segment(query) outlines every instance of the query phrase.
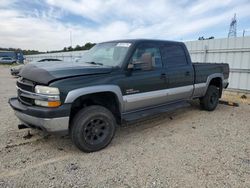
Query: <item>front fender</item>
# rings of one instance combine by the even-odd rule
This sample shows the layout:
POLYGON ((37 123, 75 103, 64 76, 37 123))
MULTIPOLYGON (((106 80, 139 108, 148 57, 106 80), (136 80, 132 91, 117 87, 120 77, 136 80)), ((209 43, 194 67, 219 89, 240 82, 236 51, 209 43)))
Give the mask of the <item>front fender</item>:
POLYGON ((79 97, 84 95, 97 93, 106 92, 110 92, 114 93, 119 101, 120 105, 119 104, 121 113, 122 112, 124 108, 124 104, 121 90, 119 86, 113 85, 96 85, 98 86, 93 86, 76 89, 73 90, 68 93, 64 102, 65 103, 72 103, 79 97))

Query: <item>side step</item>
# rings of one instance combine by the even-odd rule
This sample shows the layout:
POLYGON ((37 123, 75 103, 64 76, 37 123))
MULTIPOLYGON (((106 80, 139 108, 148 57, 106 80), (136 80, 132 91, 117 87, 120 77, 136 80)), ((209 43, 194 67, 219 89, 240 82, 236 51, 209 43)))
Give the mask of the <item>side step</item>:
POLYGON ((164 113, 174 111, 180 108, 188 107, 191 105, 186 101, 180 101, 182 102, 170 103, 172 104, 163 105, 148 109, 146 109, 138 111, 130 112, 122 114, 122 119, 127 122, 134 121, 141 119, 148 118, 146 117, 157 115, 161 113, 164 113))

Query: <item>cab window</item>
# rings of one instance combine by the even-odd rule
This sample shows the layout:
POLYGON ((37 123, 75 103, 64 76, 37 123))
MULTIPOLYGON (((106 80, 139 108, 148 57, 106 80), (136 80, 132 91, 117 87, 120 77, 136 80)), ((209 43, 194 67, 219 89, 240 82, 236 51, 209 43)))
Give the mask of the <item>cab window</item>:
POLYGON ((161 48, 162 58, 163 62, 166 67, 173 67, 184 66, 188 64, 186 59, 186 55, 184 50, 182 46, 177 44, 166 45, 161 48))
POLYGON ((134 69, 139 70, 137 69, 141 70, 143 69, 142 66, 144 64, 149 64, 153 67, 151 68, 162 68, 162 63, 160 51, 158 47, 149 47, 142 45, 135 50, 135 51, 133 55, 130 64, 131 62, 134 66, 134 69))

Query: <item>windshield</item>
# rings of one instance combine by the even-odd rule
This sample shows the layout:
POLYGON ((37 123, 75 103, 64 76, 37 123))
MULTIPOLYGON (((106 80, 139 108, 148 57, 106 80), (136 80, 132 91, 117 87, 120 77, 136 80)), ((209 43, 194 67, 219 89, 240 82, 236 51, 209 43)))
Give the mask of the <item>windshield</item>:
POLYGON ((101 43, 96 45, 88 51, 85 53, 83 57, 77 60, 77 62, 81 62, 93 64, 98 65, 112 66, 113 67, 120 66, 126 55, 128 50, 131 45, 131 43, 121 42, 108 42, 106 43, 101 43))

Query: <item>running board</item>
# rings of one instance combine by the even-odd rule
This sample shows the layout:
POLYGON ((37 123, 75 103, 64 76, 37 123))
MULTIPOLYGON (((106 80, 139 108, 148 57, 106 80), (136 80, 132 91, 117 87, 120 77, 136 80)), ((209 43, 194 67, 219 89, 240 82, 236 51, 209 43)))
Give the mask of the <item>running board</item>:
POLYGON ((180 108, 189 107, 190 105, 189 103, 185 101, 180 101, 182 102, 170 103, 172 104, 163 105, 148 109, 138 111, 130 112, 122 114, 122 119, 126 122, 135 121, 141 119, 148 118, 146 117, 157 115, 162 113, 171 112, 176 110, 180 108))

